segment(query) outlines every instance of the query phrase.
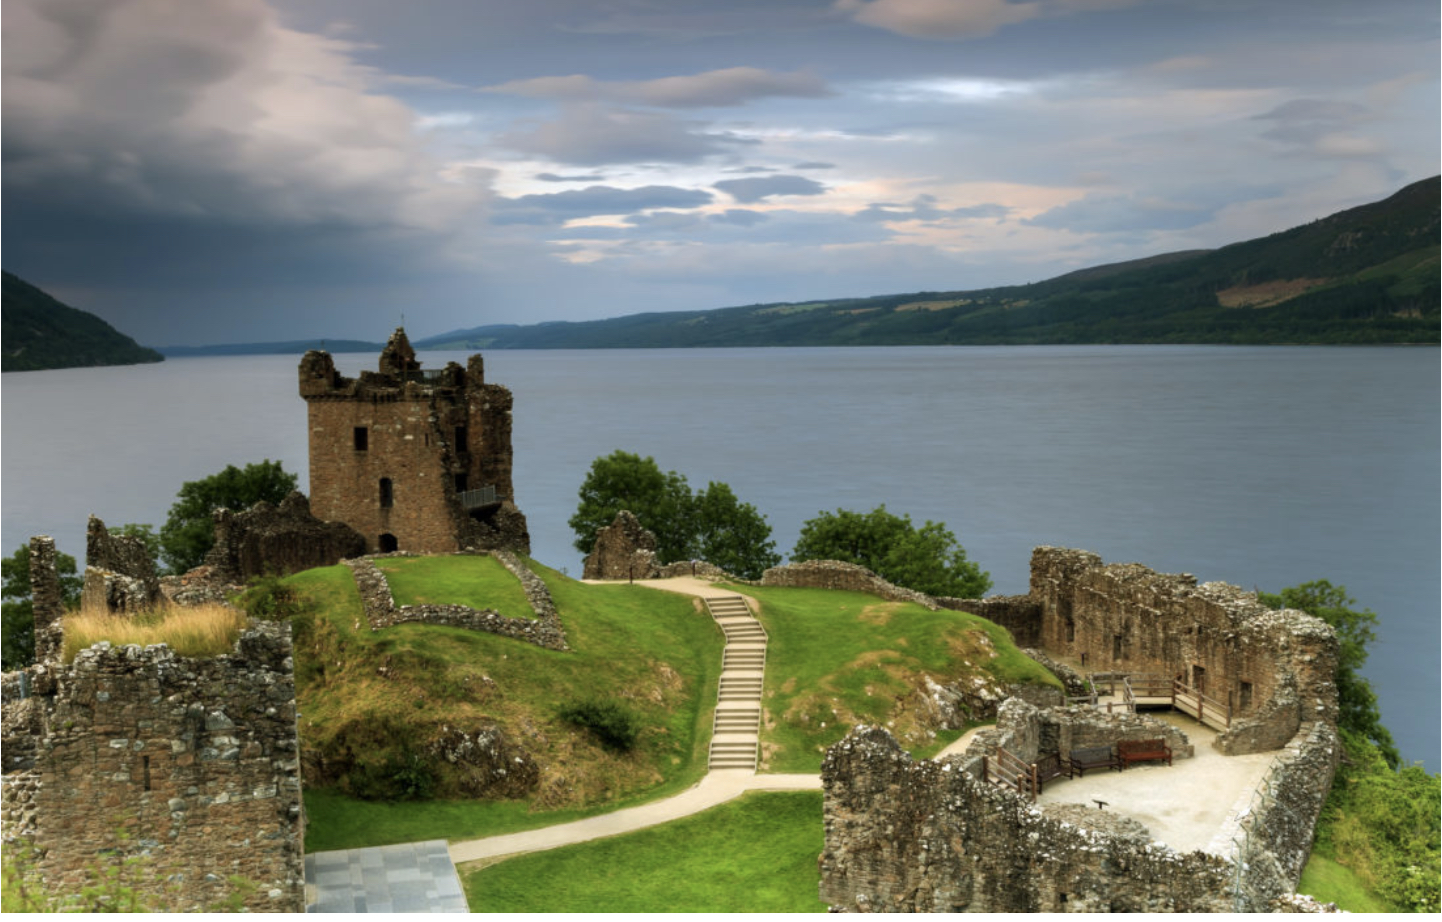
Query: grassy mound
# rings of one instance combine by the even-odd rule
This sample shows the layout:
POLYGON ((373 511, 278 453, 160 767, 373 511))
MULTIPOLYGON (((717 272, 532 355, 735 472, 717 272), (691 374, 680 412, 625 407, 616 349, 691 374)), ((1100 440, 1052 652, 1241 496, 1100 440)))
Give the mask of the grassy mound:
POLYGON ((818 899, 819 873, 816 860, 823 847, 821 792, 754 793, 697 815, 625 835, 517 857, 480 869, 462 868, 465 889, 472 912, 824 912, 827 906, 818 899))
POLYGON ((534 614, 517 579, 496 560, 488 556, 391 558, 376 561, 376 565, 385 575, 397 605, 449 604, 462 605, 479 610, 490 609, 510 618, 534 618, 534 614))
POLYGON ((1030 684, 1061 685, 1051 673, 1021 653, 1004 628, 973 615, 950 611, 930 611, 914 603, 892 602, 862 593, 820 589, 735 587, 761 602, 759 617, 769 635, 764 699, 763 768, 776 772, 818 772, 825 750, 859 723, 886 725, 903 744, 926 756, 959 734, 938 732, 928 724, 922 701, 927 677, 943 686, 980 679, 993 685, 1030 684))
MULTIPOLYGON (((703 774, 722 645, 720 634, 698 604, 684 597, 633 586, 588 586, 536 566, 552 593, 573 650, 562 654, 494 635, 434 625, 404 624, 378 631, 370 630, 348 567, 315 569, 286 579, 301 598, 304 612, 294 618, 300 726, 312 830, 307 846, 314 849, 400 841, 416 836, 414 823, 405 832, 381 820, 390 805, 353 799, 361 794, 382 802, 427 794, 442 798, 496 797, 470 789, 465 769, 436 756, 436 741, 447 733, 492 728, 535 763, 538 778, 526 791, 502 789, 499 795, 525 798, 513 806, 459 801, 427 811, 433 824, 420 837, 461 837, 540 825, 687 785, 703 774), (562 717, 566 705, 594 699, 622 701, 639 725, 633 746, 625 751, 604 744, 593 732, 562 717)), ((476 558, 450 557, 423 561, 441 571, 470 568, 476 558)))

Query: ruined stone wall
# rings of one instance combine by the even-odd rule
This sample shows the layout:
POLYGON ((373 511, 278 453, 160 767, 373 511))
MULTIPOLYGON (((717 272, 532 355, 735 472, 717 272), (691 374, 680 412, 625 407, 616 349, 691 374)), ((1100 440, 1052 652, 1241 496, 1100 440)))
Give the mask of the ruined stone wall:
POLYGON ((277 506, 263 501, 240 513, 220 508, 214 512, 215 543, 205 560, 205 565, 212 568, 214 578, 242 584, 253 577, 270 574, 286 575, 317 567, 331 566, 348 557, 365 554, 365 539, 351 527, 338 521, 324 522, 314 516, 304 495, 294 490, 277 506))
POLYGON ((1202 852, 1179 854, 1155 843, 1125 818, 1069 805, 1037 810, 1010 791, 984 783, 963 770, 959 760, 914 761, 883 729, 859 727, 829 751, 822 767, 826 845, 820 859, 822 900, 839 908, 864 911, 987 912, 1233 912, 1231 862, 1202 852))
POLYGON ((86 562, 82 593, 82 606, 94 610, 104 609, 114 612, 142 612, 151 609, 161 599, 161 588, 149 551, 142 539, 133 536, 111 535, 102 520, 93 515, 88 518, 86 562))
POLYGON ((654 533, 644 528, 634 514, 627 510, 620 510, 612 523, 598 530, 592 552, 584 559, 582 578, 608 580, 637 579, 650 579, 659 576, 659 567, 656 560, 657 540, 654 533))
POLYGON ((768 569, 763 573, 760 586, 802 587, 836 589, 869 593, 894 601, 914 602, 934 611, 939 608, 937 602, 927 595, 892 584, 870 570, 855 564, 831 560, 815 560, 788 564, 768 569))
POLYGON ((1305 720, 1319 719, 1335 723, 1337 641, 1331 629, 1319 620, 1295 611, 1273 611, 1257 601, 1256 595, 1222 583, 1197 584, 1191 575, 1165 575, 1136 564, 1103 565, 1099 556, 1081 551, 1042 547, 1032 557, 1031 597, 1041 605, 1040 639, 1047 650, 1080 659, 1091 668, 1177 676, 1232 710, 1232 727, 1215 742, 1222 751, 1236 754, 1281 748, 1289 742, 1305 720))
POLYGON ((1005 627, 1011 634, 1018 647, 1038 647, 1041 643, 1041 606, 1034 598, 1028 596, 995 596, 983 599, 962 599, 946 597, 938 597, 933 600, 941 608, 971 613, 1005 627))
POLYGON ((49 682, 35 692, 45 700, 44 733, 37 747, 36 766, 41 782, 34 798, 36 845, 45 852, 40 868, 52 893, 75 892, 105 849, 150 856, 140 887, 176 909, 197 909, 216 904, 231 890, 227 878, 236 874, 259 886, 246 902, 251 910, 300 912, 304 910, 303 829, 291 644, 288 624, 263 624, 243 634, 230 655, 204 659, 178 658, 165 646, 112 648, 106 643, 81 652, 71 666, 51 668, 49 682))
POLYGON ((308 406, 311 508, 321 520, 344 522, 364 536, 367 551, 400 550, 443 554, 469 546, 510 546, 525 553, 530 539, 512 495, 511 396, 506 388, 481 381, 482 364, 473 357, 470 372, 451 362, 438 376, 423 379, 403 331, 397 329, 381 358, 380 372, 364 372, 354 380, 339 374, 329 353, 309 351, 299 366, 299 388, 308 406), (469 515, 458 500, 461 492, 495 485, 499 503, 469 515), (395 548, 382 547, 383 534, 394 538, 395 548), (503 510, 503 522, 488 521, 503 510))
POLYGON ((57 567, 57 552, 53 538, 43 535, 30 538, 30 558, 29 569, 32 592, 34 650, 36 662, 46 662, 59 656, 63 643, 63 620, 65 608, 57 567))
POLYGON ((568 650, 564 629, 549 592, 544 583, 530 571, 518 557, 507 552, 491 552, 518 579, 537 618, 533 619, 507 617, 493 610, 477 610, 461 605, 397 605, 383 571, 376 567, 371 558, 359 558, 345 561, 353 573, 368 622, 373 631, 403 623, 426 623, 486 632, 508 637, 553 650, 568 650))

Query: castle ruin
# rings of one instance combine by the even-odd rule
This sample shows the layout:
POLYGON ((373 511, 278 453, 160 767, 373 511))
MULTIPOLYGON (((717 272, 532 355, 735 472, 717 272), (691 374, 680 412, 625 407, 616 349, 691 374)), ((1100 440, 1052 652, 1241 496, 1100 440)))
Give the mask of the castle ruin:
POLYGON ((347 524, 364 538, 367 552, 449 553, 467 549, 499 549, 530 553, 526 520, 513 501, 511 430, 512 395, 505 386, 485 383, 482 356, 472 354, 465 368, 454 362, 439 370, 422 370, 403 329, 397 328, 381 355, 377 370, 350 379, 339 373, 329 352, 308 351, 299 365, 299 390, 308 408, 311 512, 322 520, 347 524))
POLYGON ((1135 564, 1107 565, 1088 552, 1042 547, 1033 552, 1030 595, 992 600, 935 600, 1006 624, 1021 644, 1039 644, 1047 654, 1123 677, 1162 676, 1171 705, 1218 731, 1212 746, 1225 756, 1276 752, 1251 804, 1233 816, 1236 836, 1204 849, 1180 853, 1158 842, 1117 803, 1107 810, 1056 802, 1039 809, 1018 786, 995 784, 986 760, 1008 753, 1024 763, 1068 759, 1074 750, 1165 734, 1162 725, 1135 714, 1109 714, 1086 707, 1036 708, 1018 700, 1003 702, 996 729, 980 733, 964 755, 941 760, 913 760, 883 729, 859 727, 829 751, 823 769, 826 844, 821 859, 821 898, 839 909, 867 911, 1266 911, 1290 906, 1338 760, 1336 668, 1339 644, 1330 626, 1301 612, 1269 610, 1252 594, 1222 583, 1199 584, 1189 575, 1164 575, 1135 564))

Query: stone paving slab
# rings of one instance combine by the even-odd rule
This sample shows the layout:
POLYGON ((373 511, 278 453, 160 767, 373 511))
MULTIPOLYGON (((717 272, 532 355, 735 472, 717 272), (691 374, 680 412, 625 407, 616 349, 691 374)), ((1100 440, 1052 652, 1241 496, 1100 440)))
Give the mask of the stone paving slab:
POLYGON ((381 912, 451 912, 464 913, 469 911, 459 879, 444 839, 369 848, 321 852, 305 855, 306 890, 315 894, 307 908, 308 912, 376 913, 381 912))

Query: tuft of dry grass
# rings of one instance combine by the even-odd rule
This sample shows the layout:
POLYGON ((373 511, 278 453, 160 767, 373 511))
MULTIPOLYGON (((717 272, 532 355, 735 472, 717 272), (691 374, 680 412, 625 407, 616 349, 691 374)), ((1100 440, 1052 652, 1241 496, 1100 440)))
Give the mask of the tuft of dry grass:
POLYGON ((228 653, 248 623, 248 616, 242 611, 219 603, 195 606, 168 606, 140 615, 118 615, 105 610, 85 609, 64 619, 62 659, 69 664, 78 652, 102 641, 107 641, 116 646, 167 644, 177 656, 204 657, 228 653))

